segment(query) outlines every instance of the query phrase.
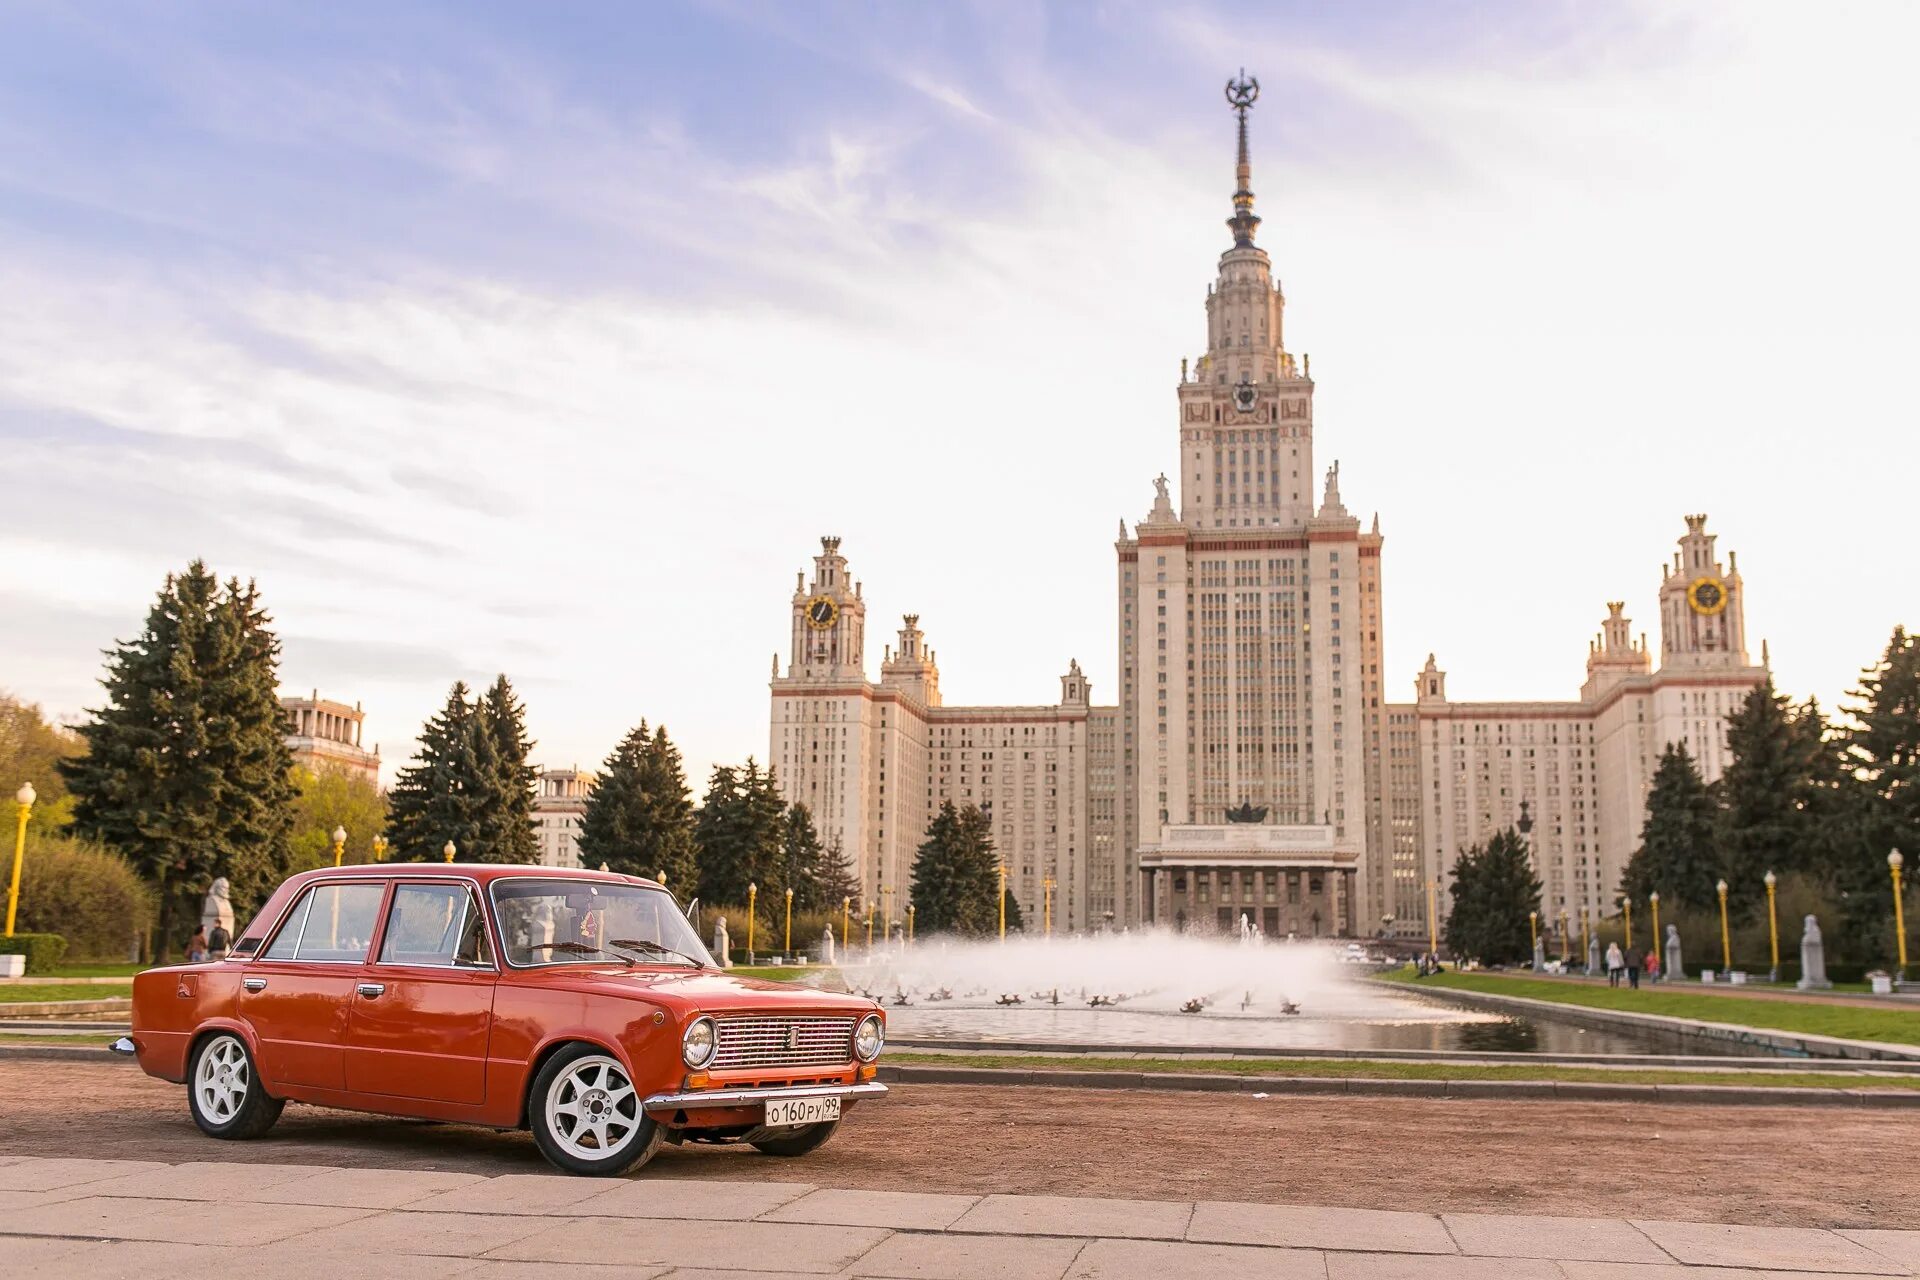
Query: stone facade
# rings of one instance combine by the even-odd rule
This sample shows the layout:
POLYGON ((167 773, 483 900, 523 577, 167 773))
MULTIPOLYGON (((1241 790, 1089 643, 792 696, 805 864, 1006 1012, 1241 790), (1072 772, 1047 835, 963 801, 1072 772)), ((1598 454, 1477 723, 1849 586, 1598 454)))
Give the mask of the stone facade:
POLYGON ((328 771, 344 772, 379 786, 381 762, 377 744, 369 750, 362 743, 365 714, 361 706, 321 699, 315 689, 308 697, 284 696, 279 701, 290 722, 286 740, 295 764, 317 773, 328 771))
POLYGON ((533 819, 541 864, 575 869, 582 866, 577 842, 588 795, 594 782, 594 774, 576 768, 548 769, 536 767, 536 792, 533 804, 533 819))

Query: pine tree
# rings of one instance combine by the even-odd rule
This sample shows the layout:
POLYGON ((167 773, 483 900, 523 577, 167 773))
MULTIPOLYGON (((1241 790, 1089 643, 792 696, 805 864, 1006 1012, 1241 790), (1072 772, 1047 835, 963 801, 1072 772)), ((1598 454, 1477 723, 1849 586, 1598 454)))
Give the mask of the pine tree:
POLYGON ((1770 677, 1750 693, 1727 721, 1728 765, 1717 786, 1722 803, 1718 850, 1719 874, 1728 882, 1730 908, 1744 912, 1764 901, 1764 875, 1770 870, 1779 874, 1812 869, 1820 839, 1808 814, 1825 728, 1816 707, 1795 709, 1775 690, 1770 677))
POLYGON ((175 920, 191 915, 193 901, 217 876, 227 877, 235 904, 243 913, 256 907, 288 869, 293 796, 283 714, 275 692, 278 644, 254 586, 231 580, 223 592, 202 561, 194 561, 183 574, 168 577, 137 640, 116 644, 102 682, 109 700, 81 730, 89 753, 60 763, 73 795, 76 834, 106 843, 125 855, 158 892, 158 955, 166 955, 174 940, 175 920))
POLYGON ((1447 946, 1455 957, 1476 959, 1485 964, 1516 963, 1531 957, 1529 913, 1540 911, 1542 885, 1533 870, 1526 842, 1512 826, 1495 833, 1483 846, 1475 845, 1462 852, 1453 869, 1452 902, 1444 929, 1447 946))
POLYGON ((651 732, 644 719, 607 757, 589 795, 577 843, 584 863, 605 866, 620 873, 664 878, 669 890, 690 896, 697 891, 693 806, 678 751, 668 738, 664 726, 651 732))
POLYGON ((389 794, 391 857, 398 861, 440 861, 447 841, 454 842, 457 857, 471 861, 482 855, 487 793, 490 784, 479 748, 486 736, 477 732, 477 714, 464 681, 453 684, 443 709, 423 726, 414 763, 402 768, 389 794))
POLYGON ((785 808, 770 773, 763 771, 751 757, 743 768, 717 765, 695 822, 700 898, 709 903, 746 904, 750 883, 768 887, 780 861, 785 808))
POLYGON ((830 912, 837 909, 846 900, 860 901, 862 891, 857 875, 837 836, 825 844, 816 875, 820 908, 830 912))
POLYGON ((1661 892, 1663 899, 1678 905, 1707 909, 1716 907, 1718 807, 1713 790, 1704 782, 1685 743, 1670 743, 1663 751, 1649 791, 1640 847, 1633 853, 1623 873, 1619 893, 1640 902, 1651 892, 1661 892))
POLYGON ((1892 930, 1893 901, 1887 855, 1893 848, 1903 851, 1903 895, 1908 906, 1909 933, 1915 932, 1913 916, 1918 904, 1911 891, 1920 870, 1920 639, 1897 626, 1878 664, 1864 670, 1852 704, 1844 708, 1850 723, 1841 736, 1832 810, 1823 826, 1836 837, 1829 874, 1842 899, 1842 929, 1848 951, 1885 962, 1898 959, 1892 930))
POLYGON ((827 850, 820 840, 808 808, 803 804, 793 804, 784 815, 779 865, 771 887, 778 893, 792 889, 794 909, 805 912, 827 909, 823 881, 828 873, 827 850))
POLYGON ((489 739, 482 752, 482 764, 493 773, 480 845, 473 860, 498 863, 523 864, 539 862, 537 838, 533 823, 532 808, 537 776, 528 761, 533 744, 526 734, 524 705, 516 698, 508 678, 502 673, 480 702, 476 728, 489 739))
MULTIPOLYGON (((988 819, 972 804, 960 810, 947 800, 932 819, 914 865, 911 889, 917 933, 953 932, 965 936, 989 936, 998 931, 1000 885, 988 819)), ((1017 906, 1009 895, 1009 928, 1017 917, 1017 906)))

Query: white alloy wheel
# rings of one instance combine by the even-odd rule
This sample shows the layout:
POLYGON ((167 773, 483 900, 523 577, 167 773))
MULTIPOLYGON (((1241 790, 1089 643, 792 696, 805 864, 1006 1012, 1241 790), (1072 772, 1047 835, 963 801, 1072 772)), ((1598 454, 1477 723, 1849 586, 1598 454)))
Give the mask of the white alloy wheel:
POLYGON ((253 1082, 251 1068, 244 1045, 233 1035, 220 1035, 207 1044, 199 1056, 193 1087, 199 1111, 212 1125, 221 1126, 232 1122, 245 1104, 253 1082))
POLYGON ((573 1060, 553 1081, 544 1100, 546 1129, 563 1152, 582 1161, 601 1162, 629 1147, 646 1121, 638 1095, 619 1061, 606 1055, 593 1054, 573 1060))

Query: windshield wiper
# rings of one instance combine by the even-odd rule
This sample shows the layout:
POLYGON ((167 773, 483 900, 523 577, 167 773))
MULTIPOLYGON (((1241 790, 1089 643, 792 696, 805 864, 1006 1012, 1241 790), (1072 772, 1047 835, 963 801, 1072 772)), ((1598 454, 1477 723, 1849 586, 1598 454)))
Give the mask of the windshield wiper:
POLYGON ((671 956, 684 961, 692 967, 703 968, 701 962, 694 958, 657 942, 646 939, 613 939, 611 945, 633 949, 641 949, 671 956))
POLYGON ((544 942, 530 945, 529 950, 534 951, 545 949, 555 951, 563 951, 569 954, 604 954, 623 961, 630 968, 636 963, 632 958, 606 948, 575 942, 544 942))

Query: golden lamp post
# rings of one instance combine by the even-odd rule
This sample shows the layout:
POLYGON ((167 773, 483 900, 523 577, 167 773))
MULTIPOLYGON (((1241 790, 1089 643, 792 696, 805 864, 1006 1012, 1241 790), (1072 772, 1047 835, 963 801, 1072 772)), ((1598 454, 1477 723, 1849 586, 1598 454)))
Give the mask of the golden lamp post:
POLYGON ((909 945, 914 941, 915 919, 916 909, 914 905, 910 903, 907 909, 907 934, 909 945))
POLYGON ((657 871, 656 882, 663 888, 667 888, 667 874, 664 868, 657 871))
POLYGON ((457 851, 457 847, 454 841, 448 840, 443 846, 442 850, 444 859, 449 864, 453 862, 457 851))
POLYGON ((1650 945, 1654 955, 1658 958, 1660 945, 1659 900, 1659 893, 1653 890, 1650 894, 1650 904, 1652 916, 1652 931, 1653 937, 1650 945))
POLYGON ((347 837, 347 833, 343 826, 337 826, 331 834, 334 856, 334 867, 342 866, 344 851, 344 845, 347 837))
POLYGON ((841 946, 844 951, 850 944, 850 896, 845 896, 843 900, 843 924, 841 940, 841 946))
POLYGON ((1583 905, 1581 910, 1583 967, 1589 963, 1588 958, 1591 953, 1592 946, 1591 933, 1591 920, 1590 909, 1583 905))
POLYGON ((1044 928, 1044 936, 1051 937, 1051 897, 1055 882, 1053 878, 1049 876, 1043 880, 1044 902, 1043 910, 1044 928))
MULTIPOLYGON (((1902 871, 1904 859, 1900 851, 1896 848, 1889 853, 1887 860, 1892 880, 1896 942, 1899 968, 1898 980, 1904 982, 1906 976, 1907 958, 1907 946, 1904 929, 1902 871)), ((16 859, 16 879, 18 865, 16 859)))
POLYGON ((371 840, 374 862, 384 862, 390 845, 385 835, 376 834, 371 840))
POLYGON ((783 951, 788 955, 792 954, 791 940, 793 889, 790 887, 785 890, 785 927, 783 951))
POLYGON ((1625 949, 1631 953, 1633 946, 1632 915, 1630 898, 1622 897, 1619 902, 1623 910, 1624 918, 1625 949))
POLYGON ((872 945, 875 906, 870 900, 866 905, 866 916, 865 925, 866 947, 870 952, 872 945))
POLYGON ((1533 949, 1537 951, 1539 946, 1538 929, 1538 911, 1529 911, 1530 935, 1530 942, 1533 949))
POLYGON ((1776 889, 1777 879, 1773 871, 1769 870, 1764 877, 1764 883, 1767 891, 1770 941, 1770 982, 1779 982, 1779 944, 1776 903, 1776 889))
POLYGON ((1000 940, 1004 940, 1006 932, 1006 879, 1008 868, 1004 862, 999 864, 997 868, 999 876, 999 915, 998 932, 1000 940))
POLYGON ((24 843, 31 810, 37 796, 33 787, 29 781, 20 787, 15 797, 18 808, 16 838, 7 901, 5 924, 5 936, 14 937, 17 907, 24 852, 24 843))
POLYGON ((1717 882, 1723 949, 1723 968, 1726 973, 1731 973, 1730 936, 1727 901, 1728 883, 1722 879, 1717 882))
POLYGON ((1437 957, 1438 952, 1437 931, 1437 916, 1436 899, 1439 882, 1437 878, 1430 879, 1427 889, 1427 911, 1429 930, 1429 953, 1437 957))
POLYGON ((895 923, 891 913, 891 900, 894 890, 892 885, 883 885, 880 890, 882 900, 880 915, 880 922, 883 946, 889 939, 891 929, 895 923))
POLYGON ((1559 913, 1560 937, 1562 954, 1561 959, 1564 966, 1570 963, 1570 941, 1568 923, 1568 914, 1563 905, 1559 913))
POLYGON ((755 922, 757 898, 757 882, 750 882, 749 889, 748 917, 747 926, 747 942, 748 964, 754 963, 754 952, 755 922))

